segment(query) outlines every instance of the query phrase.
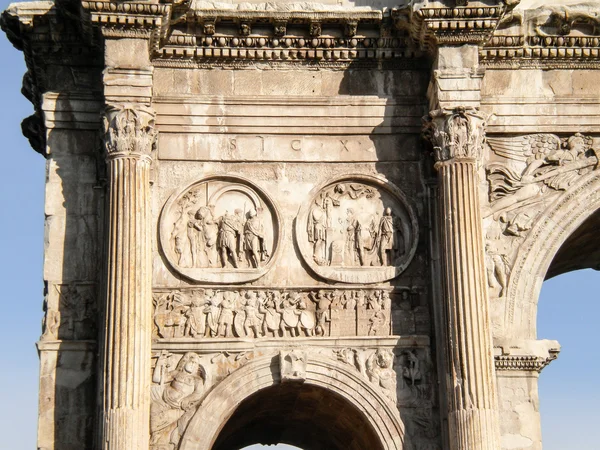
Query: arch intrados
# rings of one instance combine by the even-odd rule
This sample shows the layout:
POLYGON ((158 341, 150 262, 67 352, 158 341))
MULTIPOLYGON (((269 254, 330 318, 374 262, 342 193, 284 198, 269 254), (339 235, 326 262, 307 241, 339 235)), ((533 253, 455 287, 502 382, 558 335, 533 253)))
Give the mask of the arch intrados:
POLYGON ((271 445, 282 443, 294 445, 306 450, 365 450, 382 450, 377 434, 364 415, 343 397, 328 389, 305 383, 286 382, 272 385, 253 394, 240 404, 222 429, 214 445, 212 450, 235 450, 253 443, 261 443, 271 445))
POLYGON ((520 247, 510 276, 506 299, 505 334, 510 337, 532 339, 536 339, 537 304, 543 281, 554 258, 563 244, 586 220, 600 209, 600 174, 593 172, 583 178, 560 197, 537 218, 534 225, 520 247))
MULTIPOLYGON (((279 371, 278 354, 271 354, 254 360, 231 374, 211 391, 203 401, 201 406, 191 420, 181 441, 180 450, 211 450, 223 428, 241 403, 256 392, 281 382, 279 371)), ((380 440, 382 450, 403 449, 404 428, 396 406, 350 366, 321 356, 311 355, 307 362, 305 384, 329 390, 340 396, 362 414, 380 440)))

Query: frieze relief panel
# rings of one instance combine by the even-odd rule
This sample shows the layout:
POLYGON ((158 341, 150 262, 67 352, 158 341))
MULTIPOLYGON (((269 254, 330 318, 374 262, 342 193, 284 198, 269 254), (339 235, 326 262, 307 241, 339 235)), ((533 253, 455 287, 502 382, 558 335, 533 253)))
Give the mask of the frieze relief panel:
POLYGON ((160 220, 160 243, 167 261, 176 272, 194 281, 204 281, 214 283, 245 282, 257 279, 266 273, 273 264, 280 240, 279 217, 276 207, 266 194, 243 178, 223 175, 205 178, 190 185, 170 197, 163 209, 160 220))
POLYGON ((410 298, 419 295, 409 290, 393 293, 386 289, 349 289, 345 290, 331 289, 309 290, 253 289, 249 286, 243 289, 191 288, 183 290, 168 290, 154 293, 154 338, 166 340, 181 339, 203 340, 214 338, 280 338, 362 336, 388 336, 392 333, 392 314, 397 321, 393 329, 395 333, 408 335, 429 334, 429 312, 424 306, 412 306, 410 298), (399 307, 392 308, 392 296, 399 307))
POLYGON ((295 236, 303 261, 319 276, 329 280, 350 283, 375 283, 391 280, 405 270, 415 254, 418 238, 418 227, 415 213, 402 192, 388 181, 362 175, 353 175, 329 182, 313 190, 309 196, 310 200, 301 209, 295 223, 295 236))

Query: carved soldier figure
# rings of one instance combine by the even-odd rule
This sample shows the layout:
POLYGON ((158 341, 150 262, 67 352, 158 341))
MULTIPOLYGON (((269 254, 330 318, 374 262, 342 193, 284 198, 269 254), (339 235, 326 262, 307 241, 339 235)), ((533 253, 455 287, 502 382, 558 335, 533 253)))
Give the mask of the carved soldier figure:
POLYGON ((184 332, 184 336, 198 337, 196 336, 204 337, 206 330, 206 314, 205 309, 206 307, 204 295, 204 290, 192 291, 192 296, 191 305, 185 314, 187 319, 184 332))
POLYGON ((181 436, 193 414, 196 406, 204 394, 204 385, 206 377, 204 369, 200 363, 200 359, 197 354, 189 352, 182 357, 174 371, 168 371, 170 354, 163 352, 159 357, 155 367, 152 380, 155 384, 151 388, 150 427, 151 435, 150 444, 154 446, 161 445, 165 448, 173 449, 178 445, 181 436))
POLYGON ((321 336, 325 335, 326 323, 331 321, 330 307, 333 300, 325 294, 321 289, 316 295, 312 293, 311 294, 313 300, 317 305, 316 314, 317 322, 316 331, 315 329, 317 335, 321 336))
POLYGON ((274 338, 278 335, 281 323, 281 314, 278 310, 278 307, 281 302, 279 291, 268 291, 267 298, 264 304, 259 305, 259 312, 264 315, 264 318, 262 328, 263 335, 266 336, 270 332, 274 338))
POLYGON ((309 309, 305 298, 300 294, 296 292, 297 300, 296 302, 297 306, 299 315, 299 319, 297 327, 297 336, 300 336, 300 330, 303 330, 306 336, 313 336, 315 333, 315 324, 316 326, 315 314, 313 310, 309 309))
POLYGON ((215 337, 218 333, 219 317, 221 310, 220 305, 220 301, 218 297, 213 290, 205 290, 205 311, 207 314, 207 322, 208 328, 206 332, 210 334, 210 336, 215 337))
POLYGON ((297 309, 297 305, 299 298, 295 293, 286 297, 277 311, 282 313, 282 320, 280 326, 281 333, 283 337, 289 336, 293 337, 300 335, 297 329, 299 320, 299 312, 297 309))
POLYGON ((261 315, 259 311, 259 306, 257 297, 255 292, 249 290, 246 294, 246 299, 244 309, 246 315, 244 323, 244 329, 246 336, 250 336, 250 331, 251 329, 255 338, 260 337, 262 321, 261 315))
POLYGON ((233 334, 233 324, 234 316, 235 300, 233 292, 225 291, 223 294, 223 299, 220 305, 221 309, 219 320, 219 336, 228 337, 233 334))
POLYGON ((218 239, 218 244, 217 244, 220 254, 222 267, 226 267, 229 258, 234 268, 238 268, 239 246, 240 240, 243 229, 242 223, 238 221, 238 216, 232 216, 226 211, 224 215, 222 216, 219 224, 218 239))
POLYGON ((378 253, 380 264, 386 266, 393 265, 396 251, 398 250, 398 240, 396 234, 396 229, 393 218, 391 208, 385 208, 384 214, 380 220, 378 230, 378 253))
POLYGON ((251 210, 247 213, 248 219, 245 224, 244 229, 244 244, 251 266, 257 269, 260 265, 261 261, 268 257, 268 254, 265 249, 264 236, 264 227, 260 218, 255 210, 251 210))

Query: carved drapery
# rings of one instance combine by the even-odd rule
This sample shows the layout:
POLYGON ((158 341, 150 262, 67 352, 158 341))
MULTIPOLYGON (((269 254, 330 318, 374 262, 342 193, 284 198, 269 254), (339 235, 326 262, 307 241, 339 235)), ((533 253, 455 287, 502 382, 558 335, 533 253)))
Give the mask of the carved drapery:
POLYGON ((150 155, 156 138, 154 126, 154 114, 148 107, 115 105, 107 108, 104 121, 105 129, 105 148, 108 167, 107 242, 107 272, 105 306, 105 320, 102 346, 103 380, 103 435, 101 448, 115 450, 147 450, 149 443, 149 403, 152 308, 149 170, 151 161, 150 155))
POLYGON ((482 225, 477 187, 477 163, 480 159, 484 137, 484 116, 474 109, 457 108, 453 110, 439 110, 431 112, 426 125, 426 134, 433 145, 439 180, 442 258, 444 275, 443 298, 446 364, 445 370, 446 388, 448 399, 448 414, 451 448, 458 450, 499 448, 499 435, 493 358, 484 261, 482 225))

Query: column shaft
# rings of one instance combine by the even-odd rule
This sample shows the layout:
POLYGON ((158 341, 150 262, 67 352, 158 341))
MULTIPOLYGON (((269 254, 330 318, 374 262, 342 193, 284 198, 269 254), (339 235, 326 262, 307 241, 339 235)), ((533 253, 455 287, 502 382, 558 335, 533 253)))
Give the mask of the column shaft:
POLYGON ((152 308, 151 285, 152 281, 150 192, 149 179, 151 158, 150 154, 156 138, 153 113, 149 108, 121 105, 108 107, 105 120, 105 141, 108 171, 107 238, 107 260, 103 340, 101 341, 102 363, 100 374, 102 382, 102 436, 100 448, 104 450, 149 450, 150 379, 152 308))
POLYGON ((440 213, 443 221, 442 236, 445 283, 445 304, 447 324, 447 381, 451 448, 459 450, 489 450, 499 448, 497 407, 495 397, 495 380, 483 255, 483 239, 474 162, 453 161, 440 164, 439 172, 440 192, 440 213))

